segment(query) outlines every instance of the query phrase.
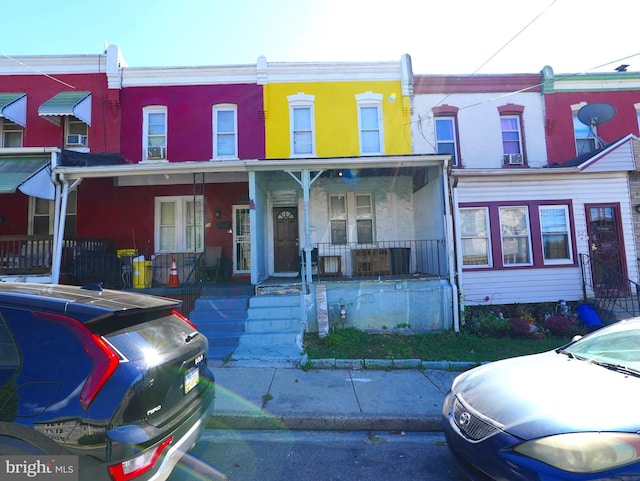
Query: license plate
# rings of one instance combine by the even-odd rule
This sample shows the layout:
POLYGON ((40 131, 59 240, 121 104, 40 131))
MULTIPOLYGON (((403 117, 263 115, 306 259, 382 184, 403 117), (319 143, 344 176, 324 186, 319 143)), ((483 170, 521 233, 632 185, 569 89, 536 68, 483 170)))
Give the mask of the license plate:
POLYGON ((184 390, 185 395, 198 385, 199 379, 199 370, 198 366, 191 368, 186 374, 185 372, 184 390))

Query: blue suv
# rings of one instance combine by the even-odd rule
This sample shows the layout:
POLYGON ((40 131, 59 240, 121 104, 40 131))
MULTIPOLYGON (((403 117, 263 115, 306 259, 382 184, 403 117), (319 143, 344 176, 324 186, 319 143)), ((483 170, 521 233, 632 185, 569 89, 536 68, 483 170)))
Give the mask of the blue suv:
POLYGON ((194 445, 199 438, 215 395, 214 376, 207 366, 208 341, 186 318, 179 314, 180 301, 122 291, 96 290, 72 286, 13 283, 0 283, 0 455, 78 455, 79 479, 116 481, 166 479, 182 455, 194 445))

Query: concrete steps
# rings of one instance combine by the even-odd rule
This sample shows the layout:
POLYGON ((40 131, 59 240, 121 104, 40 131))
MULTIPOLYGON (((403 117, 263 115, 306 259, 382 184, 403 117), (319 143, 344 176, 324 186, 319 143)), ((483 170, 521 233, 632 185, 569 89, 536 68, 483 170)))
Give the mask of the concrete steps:
POLYGON ((196 300, 194 308, 190 315, 190 321, 194 323, 200 332, 208 338, 209 344, 209 359, 222 359, 229 358, 238 346, 241 337, 245 331, 245 324, 247 317, 247 309, 252 290, 248 288, 243 289, 233 288, 211 288, 203 289, 200 298, 196 300))
POLYGON ((250 299, 245 326, 245 330, 232 357, 233 361, 262 360, 299 361, 302 355, 302 347, 304 328, 303 320, 301 318, 301 299, 300 294, 257 295, 250 299))

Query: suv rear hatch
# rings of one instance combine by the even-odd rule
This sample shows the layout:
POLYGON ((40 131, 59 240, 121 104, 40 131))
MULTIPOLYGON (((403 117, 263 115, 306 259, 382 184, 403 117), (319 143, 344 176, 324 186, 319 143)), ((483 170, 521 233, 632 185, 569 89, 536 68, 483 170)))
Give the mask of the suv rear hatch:
POLYGON ((154 427, 163 427, 179 416, 185 416, 195 409, 201 408, 203 402, 210 402, 213 386, 213 377, 207 366, 208 340, 183 317, 174 311, 168 309, 120 312, 115 315, 100 319, 96 324, 92 322, 91 328, 102 335, 121 353, 124 358, 135 365, 141 375, 133 385, 123 406, 120 419, 114 419, 116 424, 138 423, 144 420, 154 427))

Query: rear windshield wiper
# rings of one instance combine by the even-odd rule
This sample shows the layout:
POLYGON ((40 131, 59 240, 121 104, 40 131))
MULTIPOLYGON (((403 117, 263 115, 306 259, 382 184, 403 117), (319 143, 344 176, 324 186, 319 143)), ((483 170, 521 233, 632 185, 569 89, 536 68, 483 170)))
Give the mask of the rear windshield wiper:
POLYGON ((186 336, 185 341, 187 343, 194 339, 196 337, 200 334, 199 331, 196 331, 186 336))

